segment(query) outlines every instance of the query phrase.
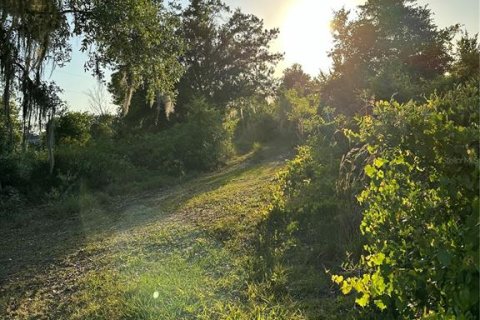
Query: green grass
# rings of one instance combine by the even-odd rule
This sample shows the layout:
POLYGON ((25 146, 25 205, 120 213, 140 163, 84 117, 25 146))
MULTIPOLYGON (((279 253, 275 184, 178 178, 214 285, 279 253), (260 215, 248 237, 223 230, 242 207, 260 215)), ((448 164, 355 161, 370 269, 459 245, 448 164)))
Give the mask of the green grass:
MULTIPOLYGON (((295 319, 302 319, 303 315, 296 302, 287 295, 280 298, 272 293, 275 283, 253 280, 253 261, 258 258, 254 248, 259 224, 265 219, 271 192, 270 186, 276 173, 283 165, 283 158, 275 148, 268 148, 237 159, 218 172, 202 176, 163 190, 156 190, 115 198, 92 195, 86 192, 70 204, 61 204, 63 209, 73 208, 59 215, 46 208, 35 210, 16 221, 1 225, 0 259, 2 266, 0 273, 0 314, 1 318, 28 319, 295 319)), ((282 271, 278 271, 278 284, 282 282, 282 271)))
POLYGON ((167 188, 158 189, 135 185, 128 195, 113 197, 103 193, 92 194, 85 190, 75 198, 71 197, 60 203, 21 214, 0 225, 0 318, 13 319, 351 319, 353 300, 338 295, 324 268, 336 262, 325 243, 330 243, 337 231, 330 223, 324 225, 277 213, 271 207, 272 187, 276 174, 283 168, 288 150, 271 145, 233 160, 220 171, 197 176, 167 188), (295 223, 301 223, 306 229, 295 236, 295 223))

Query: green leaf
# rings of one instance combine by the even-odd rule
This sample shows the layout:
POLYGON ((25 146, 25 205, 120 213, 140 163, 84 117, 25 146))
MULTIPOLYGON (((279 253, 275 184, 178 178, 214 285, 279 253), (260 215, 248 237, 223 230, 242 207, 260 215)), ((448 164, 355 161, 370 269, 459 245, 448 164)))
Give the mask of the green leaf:
POLYGON ((341 276, 337 275, 332 275, 332 281, 336 283, 337 284, 339 284, 343 282, 344 278, 344 277, 340 275, 341 276))
POLYGON ((377 300, 374 300, 375 305, 381 310, 383 311, 384 310, 387 308, 383 301, 379 299, 375 299, 377 300))
POLYGON ((375 290, 377 294, 383 294, 386 288, 385 282, 382 276, 377 272, 378 273, 373 274, 372 277, 372 281, 373 287, 375 290))
POLYGON ((352 288, 353 288, 351 284, 350 284, 346 281, 345 280, 342 284, 341 289, 342 293, 345 295, 349 294, 351 292, 352 288))
POLYGON ((376 254, 371 257, 371 261, 376 265, 380 265, 384 262, 385 258, 385 254, 384 254, 380 252, 376 254))
POLYGON ((380 168, 386 163, 387 163, 387 160, 382 158, 376 158, 374 161, 374 163, 375 167, 380 168))
POLYGON ((441 249, 437 255, 437 259, 438 259, 442 266, 446 267, 450 266, 452 258, 451 254, 447 251, 443 249, 441 249))
POLYGON ((362 307, 366 307, 368 304, 370 300, 370 295, 366 293, 365 292, 362 296, 362 297, 356 299, 355 301, 358 305, 362 307))
POLYGON ((367 165, 364 170, 366 175, 371 178, 373 177, 376 171, 376 170, 373 166, 369 165, 367 165))
POLYGON ((384 174, 383 170, 378 170, 377 172, 377 176, 379 179, 383 179, 384 178, 384 174))

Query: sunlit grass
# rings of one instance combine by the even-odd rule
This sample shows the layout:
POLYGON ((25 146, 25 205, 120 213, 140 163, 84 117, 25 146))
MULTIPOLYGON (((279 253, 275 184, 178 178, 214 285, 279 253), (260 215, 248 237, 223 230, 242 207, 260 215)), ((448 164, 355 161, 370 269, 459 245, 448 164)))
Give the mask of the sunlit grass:
MULTIPOLYGON (((302 317, 301 312, 287 299, 279 302, 270 292, 270 285, 252 282, 251 260, 255 258, 251 245, 255 235, 255 227, 264 217, 264 210, 269 201, 271 181, 284 161, 278 155, 278 150, 267 148, 233 162, 221 172, 203 176, 165 191, 157 192, 137 199, 116 207, 111 205, 103 206, 88 194, 82 198, 80 216, 82 229, 64 224, 66 237, 74 238, 64 243, 51 243, 53 234, 36 234, 37 240, 51 244, 55 253, 51 263, 42 264, 42 268, 33 267, 37 262, 32 260, 32 268, 13 270, 22 281, 11 280, 3 286, 0 313, 21 319, 36 315, 48 315, 57 318, 90 319, 183 319, 193 318, 214 319, 293 319, 302 317)), ((28 255, 28 249, 18 253, 28 255)))

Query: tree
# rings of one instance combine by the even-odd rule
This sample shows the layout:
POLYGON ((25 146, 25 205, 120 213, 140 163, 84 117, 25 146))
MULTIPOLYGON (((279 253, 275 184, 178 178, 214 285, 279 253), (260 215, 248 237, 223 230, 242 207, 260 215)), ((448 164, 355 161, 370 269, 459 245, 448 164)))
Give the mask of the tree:
MULTIPOLYGON (((122 116, 120 123, 121 132, 124 132, 128 134, 144 132, 156 132, 163 129, 169 125, 168 120, 170 114, 174 111, 172 106, 169 110, 165 102, 166 101, 172 101, 168 96, 159 95, 155 100, 154 104, 150 106, 146 98, 146 89, 141 87, 132 94, 130 106, 128 114, 122 116), (164 124, 161 126, 157 125, 160 123, 164 124)), ((114 73, 108 89, 112 95, 114 104, 119 105, 123 105, 123 91, 121 87, 121 74, 117 73, 114 73)))
MULTIPOLYGON (((181 24, 177 36, 184 39, 186 44, 186 50, 179 60, 185 69, 185 72, 176 86, 175 111, 173 121, 186 121, 187 107, 190 102, 200 97, 205 98, 207 103, 213 105, 223 113, 227 111, 227 106, 234 101, 256 95, 264 97, 273 94, 273 82, 272 78, 275 64, 281 58, 280 54, 269 52, 269 46, 271 42, 278 34, 278 29, 264 30, 263 21, 253 15, 245 14, 238 10, 232 12, 223 2, 216 0, 192 0, 188 6, 181 12, 181 24), (223 25, 220 21, 226 21, 223 25)), ((172 98, 167 95, 158 95, 154 108, 145 108, 148 103, 145 98, 145 88, 141 87, 132 96, 131 112, 125 119, 125 123, 132 129, 152 131, 159 130, 168 126, 166 122, 173 110, 172 98), (157 127, 158 123, 165 123, 161 128, 157 127)), ((121 85, 122 74, 118 73, 114 75, 110 90, 113 94, 115 103, 120 104, 124 101, 123 91, 121 85)))
POLYGON ((301 140, 306 138, 308 132, 311 126, 310 123, 317 121, 319 102, 319 89, 317 79, 313 79, 303 71, 301 64, 293 64, 292 66, 284 70, 283 75, 277 97, 277 111, 281 127, 286 130, 296 134, 297 138, 301 140))
POLYGON ((473 37, 469 37, 468 33, 465 33, 457 43, 457 49, 455 57, 455 62, 452 67, 452 72, 455 77, 462 82, 464 82, 470 78, 474 77, 478 77, 479 73, 480 51, 480 47, 478 41, 478 34, 473 37))
POLYGON ((0 7, 0 75, 2 80, 4 113, 8 129, 9 141, 13 140, 13 121, 10 107, 12 94, 16 91, 21 91, 21 108, 23 123, 23 146, 26 147, 25 139, 32 126, 32 121, 36 120, 40 128, 52 118, 55 111, 61 103, 56 94, 59 90, 54 83, 47 83, 41 80, 41 76, 45 62, 49 60, 60 63, 70 49, 67 43, 68 25, 65 17, 61 15, 56 1, 39 0, 30 2, 16 1, 3 1, 0 7))
POLYGON ((283 71, 283 76, 281 88, 286 90, 295 89, 299 93, 303 94, 304 92, 309 90, 311 85, 311 77, 303 71, 302 66, 296 63, 283 71))
MULTIPOLYGON (((9 151, 17 149, 20 145, 21 141, 21 124, 19 116, 19 111, 17 106, 12 102, 10 106, 10 119, 7 119, 6 115, 0 112, 0 156, 3 156, 9 153, 9 151), (10 125, 7 125, 7 121, 11 121, 10 125), (10 137, 10 128, 12 130, 12 134, 10 137)), ((3 102, 0 97, 0 106, 3 102)))
POLYGON ((182 35, 186 40, 188 48, 180 60, 187 70, 177 87, 179 94, 178 101, 179 105, 185 104, 195 96, 202 96, 219 108, 225 110, 227 104, 239 98, 255 95, 269 95, 272 91, 272 78, 275 65, 282 55, 269 52, 270 42, 278 36, 278 29, 264 30, 263 21, 253 15, 243 13, 238 9, 233 12, 219 0, 192 0, 182 15, 182 35), (226 20, 225 24, 220 24, 219 20, 226 20))
MULTIPOLYGON (((138 1, 134 0, 121 0, 119 1, 94 1, 95 5, 91 11, 90 19, 86 19, 86 23, 76 26, 76 33, 85 35, 82 50, 86 50, 94 44, 95 49, 90 55, 90 60, 87 66, 97 75, 102 75, 101 67, 108 66, 121 75, 120 83, 123 94, 123 115, 128 114, 132 95, 140 87, 144 88, 147 102, 151 107, 158 95, 173 95, 175 85, 182 74, 183 69, 178 60, 178 56, 183 52, 183 39, 175 35, 180 21, 177 15, 163 5, 161 1, 151 0, 138 1)), ((76 16, 83 17, 82 11, 89 8, 90 1, 85 1, 81 9, 75 12, 76 16)))
POLYGON ((324 103, 330 105, 347 114, 358 113, 362 107, 367 106, 371 97, 388 100, 394 96, 396 100, 403 102, 412 98, 420 97, 424 83, 444 74, 452 60, 449 52, 450 44, 457 27, 455 26, 444 29, 438 29, 431 20, 431 11, 426 7, 418 7, 415 0, 370 0, 359 7, 358 18, 351 20, 349 11, 342 9, 336 13, 332 23, 334 46, 330 53, 333 63, 332 72, 326 76, 322 91, 324 103))
POLYGON ((20 91, 24 131, 28 132, 32 118, 45 123, 45 102, 50 100, 48 89, 52 87, 42 80, 42 72, 46 63, 50 61, 58 67, 68 62, 71 49, 68 41, 73 35, 82 37, 82 51, 88 51, 90 58, 85 67, 98 77, 102 77, 104 68, 108 67, 121 74, 121 87, 123 91, 123 114, 127 114, 133 92, 141 86, 145 86, 146 97, 151 105, 158 94, 171 94, 183 70, 177 58, 182 51, 183 46, 182 39, 174 35, 180 19, 159 1, 153 0, 138 1, 134 0, 103 1, 97 0, 80 0, 76 1, 58 0, 44 0, 18 1, 6 0, 1 2, 0 11, 0 72, 3 84, 3 103, 11 137, 12 131, 9 102, 13 92, 20 91))

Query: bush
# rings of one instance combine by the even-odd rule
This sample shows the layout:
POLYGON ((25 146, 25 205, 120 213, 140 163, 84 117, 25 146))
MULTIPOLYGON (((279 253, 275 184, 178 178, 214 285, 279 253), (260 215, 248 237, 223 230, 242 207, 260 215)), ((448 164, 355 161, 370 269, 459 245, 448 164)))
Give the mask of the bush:
POLYGON ((198 99, 191 102, 188 106, 187 120, 182 123, 177 123, 172 127, 158 133, 139 136, 122 141, 123 151, 134 165, 152 170, 161 170, 169 174, 183 174, 187 171, 201 171, 210 170, 218 166, 225 157, 226 131, 222 125, 222 119, 220 113, 210 106, 202 99, 198 99))
MULTIPOLYGON (((220 114, 203 100, 199 99, 193 101, 188 107, 188 118, 186 122, 177 124, 160 132, 114 139, 105 139, 112 134, 102 129, 98 140, 83 143, 71 143, 60 145, 56 152, 57 189, 62 190, 71 189, 73 185, 82 179, 91 189, 100 189, 108 185, 127 183, 138 180, 150 175, 182 175, 189 171, 196 171, 209 170, 216 167, 221 161, 224 155, 225 132, 220 114)), ((107 121, 111 122, 112 118, 98 119, 101 123, 107 121)))
POLYGON ((72 145, 63 146, 56 151, 56 167, 57 177, 61 175, 71 177, 66 181, 67 185, 62 188, 68 188, 72 186, 68 184, 75 183, 81 179, 85 180, 89 188, 100 189, 109 184, 127 182, 135 179, 137 169, 117 150, 114 142, 104 142, 100 143, 90 144, 86 146, 72 145))
POLYGON ((83 113, 68 113, 58 119, 57 134, 58 144, 55 149, 55 170, 53 175, 49 175, 49 165, 46 150, 32 151, 25 153, 12 153, 0 157, 0 206, 11 207, 24 196, 37 202, 63 199, 78 192, 81 184, 92 190, 105 189, 126 190, 125 185, 146 180, 162 182, 166 176, 181 176, 188 172, 210 170, 218 166, 227 155, 228 135, 223 125, 220 113, 210 106, 202 99, 196 99, 187 106, 187 118, 185 122, 176 124, 155 134, 131 135, 123 138, 115 137, 113 130, 116 118, 109 116, 96 117, 83 113))
POLYGON ((284 132, 296 138, 297 141, 304 144, 308 138, 314 135, 319 123, 323 120, 319 113, 323 113, 326 119, 333 119, 325 113, 329 109, 319 110, 320 101, 319 100, 319 95, 316 93, 303 94, 294 89, 281 91, 276 107, 276 113, 279 119, 280 126, 284 132))
MULTIPOLYGON (((257 271, 257 279, 272 284, 277 297, 291 296, 307 302, 313 307, 312 316, 330 307, 331 285, 328 275, 322 270, 340 270, 339 266, 344 259, 346 250, 359 252, 362 243, 359 239, 359 210, 350 210, 349 199, 345 199, 337 193, 336 188, 342 157, 349 147, 347 139, 341 134, 340 129, 346 125, 344 119, 340 118, 327 122, 318 116, 316 125, 311 127, 315 134, 310 136, 306 144, 298 148, 296 156, 288 162, 284 170, 280 173, 274 186, 273 199, 266 218, 259 226, 256 258, 253 262, 253 269, 257 271)), ((343 301, 332 307, 344 309, 343 301)))
MULTIPOLYGON (((311 246, 315 247, 314 251, 308 252, 305 255, 322 257, 322 263, 333 266, 335 261, 342 257, 347 250, 351 250, 361 245, 355 235, 358 227, 358 210, 352 212, 347 199, 343 199, 337 192, 336 185, 339 178, 339 169, 343 154, 348 150, 348 144, 344 136, 338 133, 340 128, 345 125, 343 118, 338 118, 334 121, 326 123, 322 120, 316 125, 315 134, 310 137, 305 145, 298 148, 296 157, 287 163, 287 167, 280 176, 279 185, 277 189, 275 206, 287 215, 290 222, 294 221, 298 222, 298 229, 294 234, 297 238, 311 246)), ((301 250, 299 245, 295 250, 301 250)))
POLYGON ((92 138, 96 140, 106 139, 110 139, 114 137, 115 131, 114 129, 118 121, 118 117, 111 115, 106 114, 102 115, 95 116, 92 124, 90 128, 90 133, 92 138))
POLYGON ((19 191, 21 195, 21 198, 33 199, 41 197, 45 190, 49 189, 53 182, 51 178, 48 174, 48 163, 46 154, 43 152, 33 151, 29 151, 25 153, 14 153, 0 157, 0 185, 2 189, 7 187, 15 189, 19 191))
POLYGON ((411 102, 403 105, 393 102, 381 102, 376 105, 373 116, 365 117, 361 121, 360 133, 351 135, 367 145, 373 161, 363 169, 370 181, 358 198, 365 208, 361 229, 367 240, 367 246, 360 262, 362 275, 344 279, 342 275, 333 277, 345 295, 353 290, 358 292, 357 303, 362 307, 375 306, 382 311, 381 318, 443 318, 475 319, 479 313, 479 196, 479 109, 479 90, 476 82, 460 87, 440 97, 434 96, 422 105, 411 102))
POLYGON ((84 145, 90 140, 91 136, 90 132, 92 125, 94 121, 94 116, 86 112, 82 113, 78 112, 68 112, 56 119, 56 123, 55 134, 56 144, 75 144, 84 145))

